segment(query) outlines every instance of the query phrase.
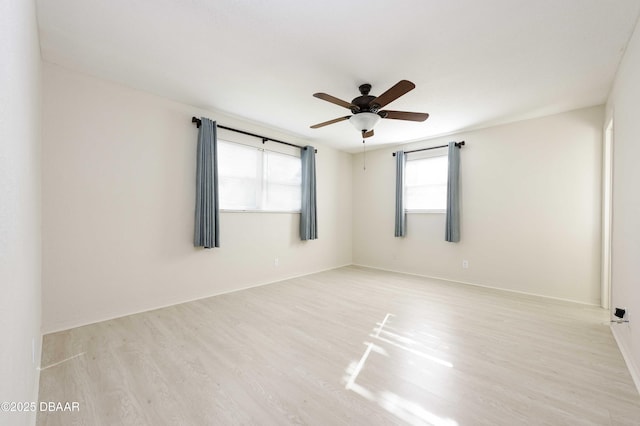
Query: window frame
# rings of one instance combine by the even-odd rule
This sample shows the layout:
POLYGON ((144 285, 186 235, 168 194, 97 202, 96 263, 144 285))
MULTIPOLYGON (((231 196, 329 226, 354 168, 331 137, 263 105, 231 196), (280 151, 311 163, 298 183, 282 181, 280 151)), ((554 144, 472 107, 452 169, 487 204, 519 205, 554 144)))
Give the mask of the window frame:
MULTIPOLYGON (((447 147, 443 147, 430 150, 411 153, 406 154, 407 156, 405 160, 405 180, 403 188, 403 197, 405 201, 405 205, 404 212, 407 214, 446 214, 446 200, 445 203, 445 207, 441 209, 410 209, 406 208, 407 199, 406 166, 407 162, 439 157, 448 157, 447 147)), ((447 174, 447 183, 448 181, 448 172, 447 174)))
MULTIPOLYGON (((259 180, 256 185, 257 194, 256 195, 256 203, 258 208, 254 209, 249 209, 227 208, 220 207, 220 212, 229 213, 256 213, 301 214, 301 205, 295 209, 291 210, 275 209, 265 209, 259 208, 265 205, 265 193, 268 182, 266 178, 266 156, 270 153, 296 158, 301 165, 300 155, 269 149, 248 143, 239 142, 225 138, 218 138, 217 142, 241 146, 249 149, 253 149, 259 152, 259 158, 257 162, 256 179, 259 180)), ((218 161, 220 161, 219 153, 218 155, 218 161)))

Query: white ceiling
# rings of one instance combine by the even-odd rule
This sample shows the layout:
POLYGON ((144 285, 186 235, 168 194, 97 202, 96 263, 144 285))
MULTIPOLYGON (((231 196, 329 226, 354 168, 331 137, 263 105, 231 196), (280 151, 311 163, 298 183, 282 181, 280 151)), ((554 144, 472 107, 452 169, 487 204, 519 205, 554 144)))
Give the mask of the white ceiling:
POLYGON ((315 130, 308 126, 351 113, 347 110, 311 96, 320 91, 348 101, 359 95, 358 85, 370 82, 372 95, 379 95, 401 79, 412 80, 418 87, 389 105, 388 109, 431 113, 429 119, 422 123, 383 119, 375 128, 376 135, 366 141, 369 147, 420 140, 448 133, 605 103, 618 64, 640 11, 639 0, 353 0, 37 0, 42 54, 45 60, 198 107, 222 111, 307 139, 352 152, 362 149, 358 132, 346 121, 315 130))

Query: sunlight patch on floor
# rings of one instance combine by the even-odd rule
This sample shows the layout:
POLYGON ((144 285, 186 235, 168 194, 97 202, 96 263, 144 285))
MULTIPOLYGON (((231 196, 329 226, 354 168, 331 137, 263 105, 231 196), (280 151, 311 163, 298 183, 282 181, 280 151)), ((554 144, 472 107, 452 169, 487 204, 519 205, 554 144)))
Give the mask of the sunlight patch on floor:
MULTIPOLYGON (((390 413, 411 425, 458 426, 456 420, 441 417, 427 410, 420 404, 402 397, 397 394, 387 390, 375 392, 355 382, 363 370, 371 354, 379 354, 389 358, 389 353, 382 345, 386 344, 444 367, 453 368, 453 364, 447 361, 431 355, 409 346, 419 346, 419 342, 407 336, 413 336, 413 333, 408 332, 404 335, 384 330, 385 326, 393 315, 388 312, 383 321, 377 324, 370 336, 381 344, 365 341, 366 348, 359 361, 352 361, 346 370, 343 379, 346 389, 355 393, 368 400, 376 403, 390 413)), ((409 360, 408 365, 414 366, 416 362, 409 360)))

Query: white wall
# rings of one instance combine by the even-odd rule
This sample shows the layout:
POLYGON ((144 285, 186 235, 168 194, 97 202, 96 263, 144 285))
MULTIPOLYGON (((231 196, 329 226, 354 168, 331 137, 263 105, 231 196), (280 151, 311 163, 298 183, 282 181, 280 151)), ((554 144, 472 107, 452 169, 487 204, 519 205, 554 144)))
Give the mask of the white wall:
POLYGON ((612 247, 612 306, 628 308, 630 324, 613 325, 613 330, 638 388, 640 391, 640 329, 636 324, 640 317, 640 192, 638 188, 640 181, 640 120, 638 109, 640 97, 640 32, 637 26, 619 68, 612 92, 607 105, 607 117, 613 117, 614 148, 613 163, 613 216, 612 247))
MULTIPOLYGON (((37 401, 41 333, 40 328, 41 309, 40 298, 41 265, 40 130, 40 102, 41 96, 40 57, 35 8, 33 1, 9 0, 0 2, 0 332, 2 340, 0 347, 0 401, 37 401)), ((18 425, 35 423, 35 413, 10 413, 0 412, 0 424, 18 425)))
MULTIPOLYGON (((55 65, 44 63, 43 145, 43 327, 46 332, 63 329, 331 268, 351 263, 351 155, 321 146, 317 147, 319 240, 300 242, 298 235, 299 214, 221 213, 221 248, 209 250, 195 249, 192 242, 197 128, 191 122, 192 115, 205 115, 225 125, 304 145, 306 142, 217 113, 204 111, 99 79, 71 72, 55 65), (279 266, 274 265, 274 257, 279 257, 279 266)), ((219 136, 226 139, 239 138, 237 134, 221 130, 219 136)), ((277 149, 283 145, 270 143, 270 147, 277 149)))
POLYGON ((354 223, 354 263, 364 265, 592 304, 598 304, 600 297, 600 208, 601 136, 604 111, 602 107, 594 107, 527 121, 498 126, 404 146, 405 150, 445 144, 450 141, 467 141, 461 152, 461 241, 457 244, 444 242, 445 214, 408 214, 406 238, 394 238, 395 160, 391 153, 399 148, 379 150, 367 153, 367 169, 362 170, 362 155, 354 156, 354 223), (469 269, 462 269, 462 259, 469 260, 469 269))

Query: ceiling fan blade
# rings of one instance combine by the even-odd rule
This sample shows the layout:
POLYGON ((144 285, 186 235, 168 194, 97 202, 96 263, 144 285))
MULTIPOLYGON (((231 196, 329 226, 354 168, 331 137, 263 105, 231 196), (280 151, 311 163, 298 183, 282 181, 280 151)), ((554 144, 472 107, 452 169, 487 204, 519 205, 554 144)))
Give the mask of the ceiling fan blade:
POLYGON ((390 103, 415 88, 415 84, 407 80, 401 80, 401 81, 373 100, 370 103, 371 106, 376 105, 380 108, 390 103))
POLYGON ((332 124, 349 119, 352 116, 346 116, 342 117, 327 121, 310 126, 310 128, 315 129, 326 126, 332 124))
POLYGON ((369 131, 364 133, 363 136, 364 138, 368 138, 374 136, 374 131, 373 129, 369 131))
POLYGON ((314 93, 313 96, 315 97, 326 101, 343 107, 349 109, 350 109, 354 106, 350 103, 342 100, 332 96, 325 93, 314 93))
POLYGON ((424 121, 429 117, 429 113, 420 113, 414 112, 396 111, 385 110, 378 113, 382 118, 404 120, 421 122, 424 121))

